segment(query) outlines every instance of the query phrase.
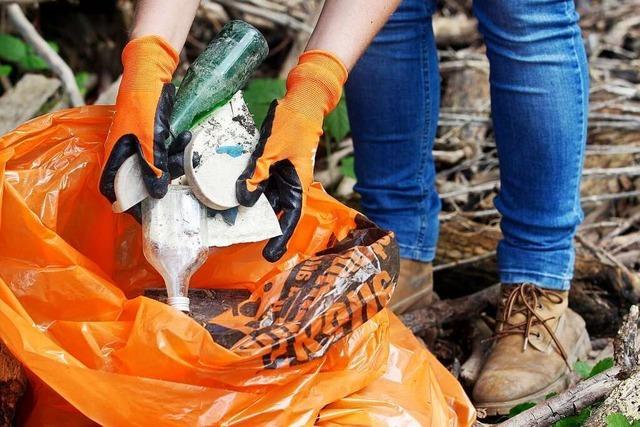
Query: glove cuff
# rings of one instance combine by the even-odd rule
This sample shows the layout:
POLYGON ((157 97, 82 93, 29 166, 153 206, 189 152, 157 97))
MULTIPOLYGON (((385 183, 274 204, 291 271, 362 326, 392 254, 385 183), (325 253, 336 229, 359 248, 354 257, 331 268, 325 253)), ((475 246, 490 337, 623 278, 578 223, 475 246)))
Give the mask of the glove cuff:
POLYGON ((173 74, 177 67, 179 55, 171 45, 162 37, 155 35, 148 35, 131 40, 124 48, 122 54, 122 62, 124 69, 122 82, 120 88, 125 91, 150 91, 154 92, 165 83, 171 82, 173 74))
POLYGON ((318 50, 306 51, 300 56, 298 64, 290 71, 287 80, 287 92, 280 104, 294 111, 301 113, 310 119, 321 123, 325 116, 335 108, 340 100, 343 86, 348 76, 348 72, 342 61, 330 52, 318 50))

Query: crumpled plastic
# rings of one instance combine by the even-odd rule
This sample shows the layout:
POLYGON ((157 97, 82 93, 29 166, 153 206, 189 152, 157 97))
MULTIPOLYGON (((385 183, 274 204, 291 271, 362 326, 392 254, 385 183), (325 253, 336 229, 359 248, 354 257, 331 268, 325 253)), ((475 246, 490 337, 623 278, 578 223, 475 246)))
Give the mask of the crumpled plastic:
POLYGON ((315 183, 309 192, 305 210, 285 256, 276 264, 267 263, 260 255, 264 242, 214 249, 204 267, 194 276, 191 287, 250 290, 249 299, 213 318, 205 326, 161 303, 141 296, 145 288, 161 286, 162 280, 142 256, 140 226, 127 215, 115 215, 97 190, 103 155, 103 143, 114 111, 110 106, 90 106, 53 113, 34 119, 0 138, 0 338, 25 367, 31 384, 22 402, 18 422, 26 426, 144 425, 167 426, 348 426, 470 426, 475 418, 474 409, 458 382, 385 307, 397 277, 397 248, 394 237, 329 196, 315 183))

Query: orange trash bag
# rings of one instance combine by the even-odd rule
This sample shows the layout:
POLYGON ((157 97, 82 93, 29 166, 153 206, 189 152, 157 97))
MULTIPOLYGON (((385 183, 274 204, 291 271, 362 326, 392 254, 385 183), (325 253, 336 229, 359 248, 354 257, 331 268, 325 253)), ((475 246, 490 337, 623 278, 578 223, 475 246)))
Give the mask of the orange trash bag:
POLYGON ((327 195, 317 183, 309 192, 306 211, 284 257, 274 265, 263 260, 260 253, 265 242, 215 249, 192 281, 192 287, 248 289, 250 298, 211 319, 205 326, 162 303, 141 296, 145 288, 158 287, 163 281, 142 256, 140 226, 127 215, 116 215, 97 190, 103 155, 103 144, 113 113, 112 106, 92 106, 57 112, 30 121, 0 139, 0 338, 25 367, 31 383, 20 409, 19 424, 31 426, 128 426, 382 426, 471 426, 476 412, 459 384, 385 306, 397 277, 398 253, 394 237, 327 195))

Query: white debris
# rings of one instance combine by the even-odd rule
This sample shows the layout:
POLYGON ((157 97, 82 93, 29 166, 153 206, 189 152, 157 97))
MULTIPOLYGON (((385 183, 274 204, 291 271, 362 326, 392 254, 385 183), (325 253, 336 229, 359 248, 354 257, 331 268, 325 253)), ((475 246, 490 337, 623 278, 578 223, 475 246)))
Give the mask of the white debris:
POLYGON ((237 92, 230 101, 193 130, 192 140, 185 150, 185 174, 196 196, 204 204, 212 209, 222 210, 238 206, 236 195, 236 181, 247 165, 252 152, 255 148, 259 138, 253 119, 244 101, 241 92, 237 92))

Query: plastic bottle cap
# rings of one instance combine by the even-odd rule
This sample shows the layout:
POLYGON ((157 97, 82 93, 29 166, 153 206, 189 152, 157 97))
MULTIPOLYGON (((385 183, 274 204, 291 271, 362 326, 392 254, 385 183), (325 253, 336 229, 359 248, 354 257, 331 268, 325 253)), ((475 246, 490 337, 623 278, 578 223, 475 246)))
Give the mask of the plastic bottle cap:
POLYGON ((167 303, 172 307, 180 311, 184 312, 188 312, 190 311, 189 306, 189 298, 187 297, 179 296, 177 297, 168 297, 167 303))

